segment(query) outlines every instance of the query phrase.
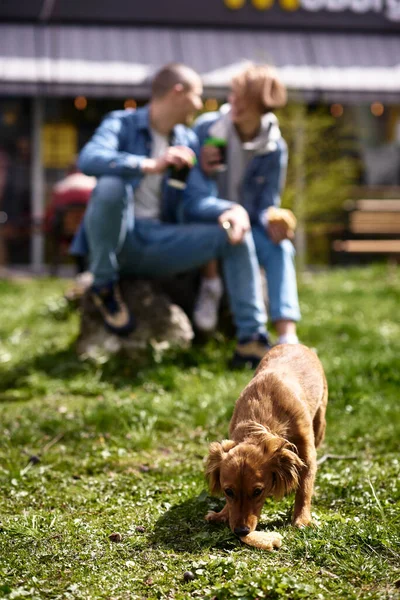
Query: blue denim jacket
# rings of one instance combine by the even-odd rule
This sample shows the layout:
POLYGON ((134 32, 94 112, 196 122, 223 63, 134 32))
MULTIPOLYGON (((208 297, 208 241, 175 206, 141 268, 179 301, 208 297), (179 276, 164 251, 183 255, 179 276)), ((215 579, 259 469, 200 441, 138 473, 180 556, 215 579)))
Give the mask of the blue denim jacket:
MULTIPOLYGON (((141 170, 142 161, 151 155, 151 134, 149 120, 149 106, 134 110, 113 111, 106 116, 92 137, 82 150, 79 157, 78 166, 85 174, 98 177, 106 175, 121 177, 135 190, 144 176, 141 170)), ((167 185, 164 176, 162 187, 162 199, 161 216, 163 221, 170 222, 200 221, 207 222, 216 222, 219 215, 230 207, 233 203, 215 198, 213 184, 203 173, 199 167, 195 166, 190 173, 186 190, 182 192, 167 185)), ((197 135, 190 129, 182 125, 176 125, 171 136, 171 145, 187 145, 198 155, 199 147, 197 135)), ((84 224, 81 224, 71 245, 70 254, 79 256, 89 254, 84 224)))
MULTIPOLYGON (((149 107, 145 106, 136 110, 113 111, 106 116, 90 140, 81 151, 78 166, 85 174, 95 176, 112 175, 124 178, 135 190, 144 176, 141 170, 142 161, 151 155, 151 136, 149 120, 149 107)), ((194 167, 189 177, 186 190, 182 192, 167 185, 164 176, 162 192, 162 219, 169 222, 176 222, 186 220, 216 221, 217 217, 231 204, 211 196, 212 187, 198 167, 194 167)), ((189 147, 198 155, 199 146, 196 134, 184 125, 176 125, 171 135, 171 145, 181 145, 189 147)))
MULTIPOLYGON (((250 161, 243 176, 240 193, 241 203, 248 212, 252 224, 259 224, 265 227, 267 220, 266 212, 269 206, 279 206, 281 201, 280 196, 285 180, 288 156, 286 143, 280 135, 279 128, 276 121, 274 125, 278 132, 275 141, 271 142, 263 153, 257 153, 250 161)), ((212 112, 203 115, 196 120, 194 128, 199 140, 200 146, 202 146, 206 138, 212 135, 213 127, 217 122, 225 118, 222 112, 212 112)), ((211 183, 209 191, 210 195, 218 195, 217 183, 215 179, 210 179, 211 183)))

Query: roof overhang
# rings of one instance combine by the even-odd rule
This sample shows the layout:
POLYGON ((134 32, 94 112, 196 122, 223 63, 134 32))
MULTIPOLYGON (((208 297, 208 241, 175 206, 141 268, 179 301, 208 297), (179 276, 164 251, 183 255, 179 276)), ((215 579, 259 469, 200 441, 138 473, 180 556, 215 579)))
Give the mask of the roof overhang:
POLYGON ((139 98, 149 96, 151 76, 164 64, 170 62, 185 62, 202 74, 206 94, 225 98, 232 77, 248 61, 267 62, 276 66, 291 95, 305 100, 322 99, 327 101, 358 102, 374 100, 400 102, 400 35, 348 33, 302 33, 290 31, 268 32, 206 29, 198 30, 187 28, 173 29, 145 27, 122 27, 63 25, 29 25, 1 24, 0 29, 0 94, 67 96, 81 94, 92 96, 124 97, 134 95, 139 98))

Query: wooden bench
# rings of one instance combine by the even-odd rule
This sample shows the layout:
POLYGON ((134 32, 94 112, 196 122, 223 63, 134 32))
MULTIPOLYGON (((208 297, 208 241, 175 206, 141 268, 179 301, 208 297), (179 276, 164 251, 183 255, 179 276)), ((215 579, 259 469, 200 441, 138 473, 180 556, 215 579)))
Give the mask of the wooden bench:
POLYGON ((333 250, 338 253, 364 256, 371 258, 378 256, 400 258, 400 199, 362 199, 355 201, 350 201, 345 204, 345 208, 348 214, 347 219, 346 239, 333 241, 333 250))

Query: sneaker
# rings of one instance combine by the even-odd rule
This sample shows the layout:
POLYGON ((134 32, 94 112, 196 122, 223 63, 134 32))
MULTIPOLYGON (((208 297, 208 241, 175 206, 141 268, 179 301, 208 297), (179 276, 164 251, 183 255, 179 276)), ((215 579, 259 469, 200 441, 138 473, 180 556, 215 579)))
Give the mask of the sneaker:
POLYGON ((196 328, 201 331, 206 332, 210 332, 215 330, 218 322, 218 315, 220 302, 223 292, 223 286, 220 278, 210 279, 212 280, 203 279, 201 283, 200 290, 195 306, 193 314, 193 321, 196 328))
POLYGON ((248 338, 244 340, 240 340, 237 345, 233 357, 230 362, 230 368, 235 369, 245 367, 255 369, 268 350, 272 348, 269 338, 264 334, 259 334, 253 338, 248 338))
POLYGON ((93 283, 93 275, 89 272, 84 272, 77 275, 75 279, 73 284, 67 289, 64 295, 67 301, 72 302, 78 302, 84 295, 87 289, 91 287, 93 283))
POLYGON ((285 344, 289 344, 296 345, 300 343, 298 338, 296 334, 286 334, 279 336, 279 337, 275 345, 285 344))
POLYGON ((129 312, 128 308, 122 299, 118 284, 111 282, 101 286, 91 286, 91 296, 94 303, 101 313, 105 327, 114 334, 121 336, 127 335, 135 329, 136 325, 134 318, 129 312))

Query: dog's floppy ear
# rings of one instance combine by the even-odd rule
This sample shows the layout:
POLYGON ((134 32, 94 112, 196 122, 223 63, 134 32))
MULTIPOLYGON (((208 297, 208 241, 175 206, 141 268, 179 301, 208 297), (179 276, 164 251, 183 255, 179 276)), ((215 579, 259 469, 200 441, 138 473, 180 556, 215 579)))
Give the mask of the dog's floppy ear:
POLYGON ((270 466, 273 483, 272 494, 277 501, 298 487, 301 470, 306 467, 295 451, 295 447, 284 439, 281 447, 276 449, 271 459, 270 466))
POLYGON ((206 464, 206 476, 208 480, 211 493, 216 494, 221 493, 220 476, 220 467, 225 453, 226 453, 237 444, 231 440, 223 440, 221 443, 217 442, 210 443, 209 453, 206 464))

